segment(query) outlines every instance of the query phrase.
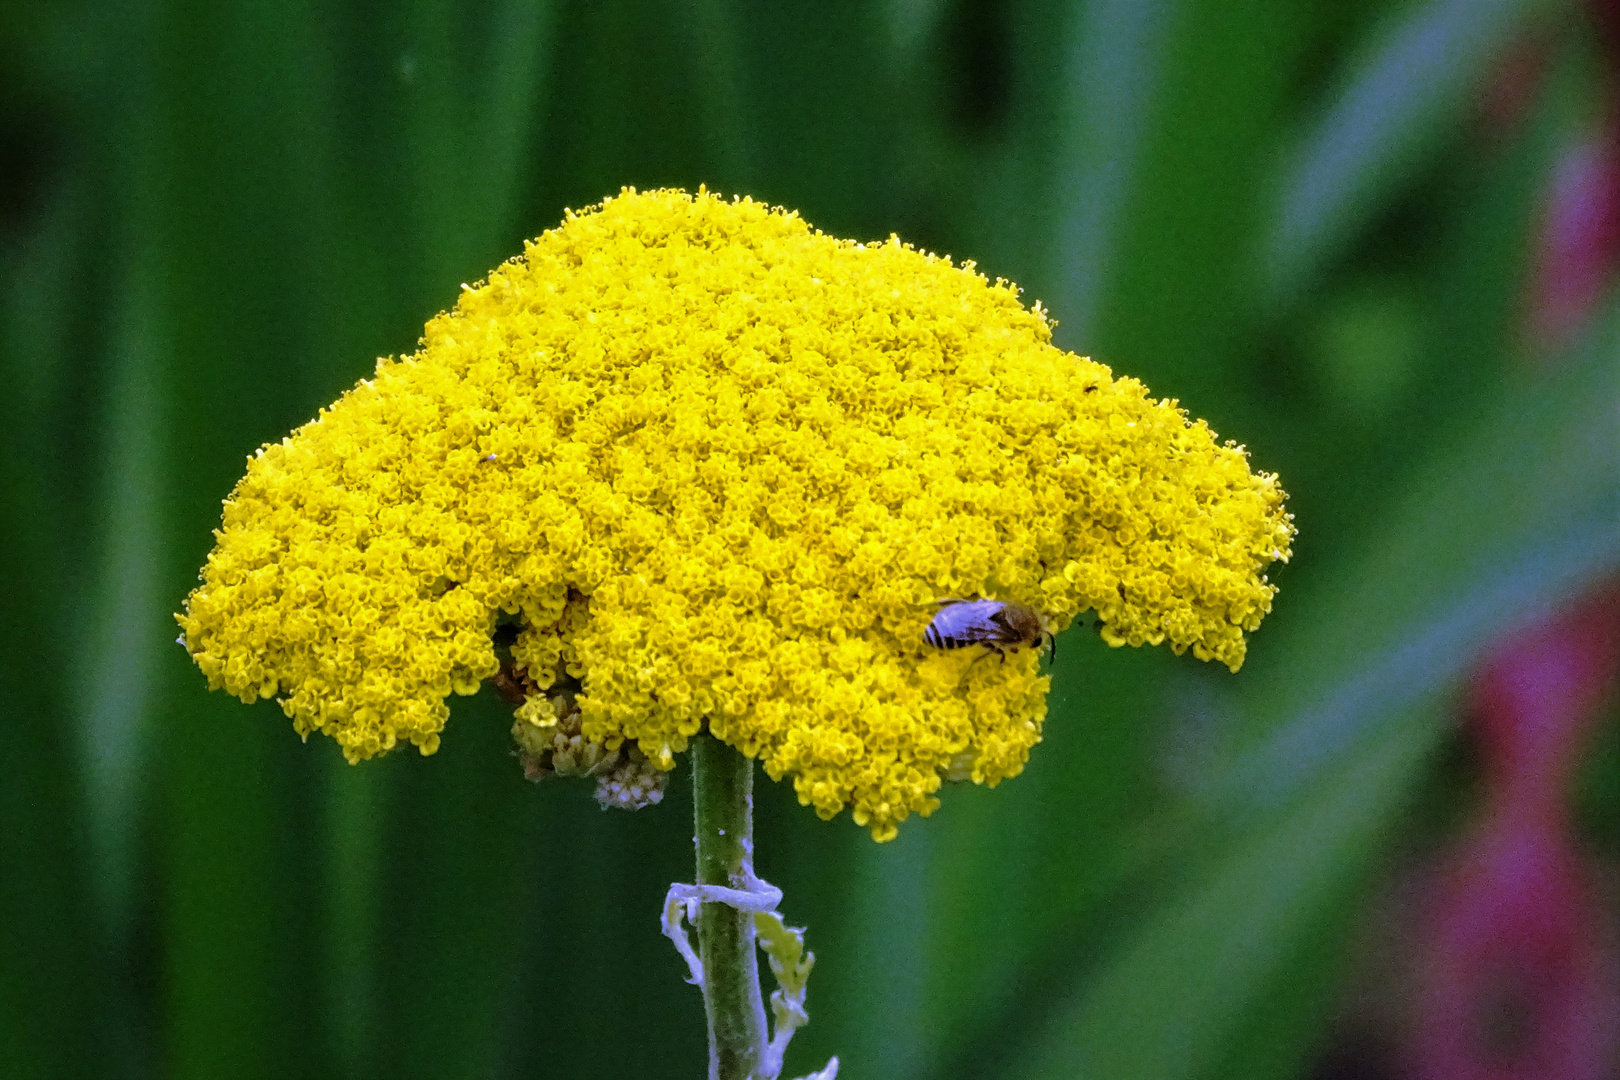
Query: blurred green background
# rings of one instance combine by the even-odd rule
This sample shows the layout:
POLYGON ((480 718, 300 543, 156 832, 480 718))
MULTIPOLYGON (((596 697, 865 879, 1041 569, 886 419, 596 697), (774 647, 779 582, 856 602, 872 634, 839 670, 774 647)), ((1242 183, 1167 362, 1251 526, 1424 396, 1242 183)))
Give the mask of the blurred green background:
MULTIPOLYGON (((1454 723, 1458 683, 1492 640, 1620 567, 1620 368, 1614 303, 1545 349, 1523 331, 1536 236, 1559 154, 1601 122, 1612 77, 1581 7, 1533 0, 1085 0, 558 2, 72 2, 0 9, 0 493, 0 725, 0 1073, 7 1077, 696 1077, 704 1064, 702 1004, 656 922, 666 885, 692 877, 689 777, 678 770, 664 805, 634 814, 599 812, 585 784, 525 784, 508 750, 509 710, 489 693, 458 700, 441 752, 347 767, 329 739, 301 745, 277 707, 208 695, 172 624, 247 454, 307 420, 529 237, 623 186, 706 185, 788 206, 840 237, 900 236, 1016 281, 1056 316, 1058 341, 1176 398, 1283 478, 1301 533, 1275 609, 1238 677, 1162 651, 1113 651, 1078 631, 1061 641, 1047 735, 1023 776, 993 791, 961 786, 882 848, 846 820, 820 823, 785 786, 759 781, 758 860, 819 959, 790 1075, 842 1056, 846 1077, 1323 1077, 1342 1056, 1345 989, 1366 904, 1465 815, 1476 781, 1454 723)), ((1588 848, 1620 859, 1620 738, 1606 722, 1576 792, 1588 848)))

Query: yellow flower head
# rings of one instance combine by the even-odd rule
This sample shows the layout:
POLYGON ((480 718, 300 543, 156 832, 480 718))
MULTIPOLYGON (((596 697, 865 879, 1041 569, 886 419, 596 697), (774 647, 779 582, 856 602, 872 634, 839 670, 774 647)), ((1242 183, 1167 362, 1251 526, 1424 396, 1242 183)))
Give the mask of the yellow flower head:
POLYGON ((946 772, 990 784, 1018 773, 1039 737, 1048 685, 1033 648, 985 661, 983 648, 937 650, 922 640, 941 598, 989 598, 1031 606, 1057 631, 1091 608, 1110 644, 1162 644, 1236 669, 1275 592, 1262 571, 1288 554, 1293 529, 1274 476, 1250 471, 1244 451, 1102 365, 1051 346, 1049 319, 1020 305, 1015 287, 898 242, 860 244, 819 234, 794 214, 706 193, 627 191, 547 232, 428 324, 416 354, 389 360, 294 435, 259 450, 224 506, 223 529, 181 617, 185 643, 210 682, 248 701, 276 695, 299 732, 325 731, 357 762, 407 741, 429 754, 438 746, 450 691, 470 695, 500 668, 491 638, 503 614, 521 627, 511 652, 532 690, 518 717, 542 729, 556 722, 555 680, 575 678, 582 737, 612 750, 629 739, 661 770, 702 727, 795 784, 800 800, 829 818, 845 807, 881 841, 911 812, 929 813, 946 772))

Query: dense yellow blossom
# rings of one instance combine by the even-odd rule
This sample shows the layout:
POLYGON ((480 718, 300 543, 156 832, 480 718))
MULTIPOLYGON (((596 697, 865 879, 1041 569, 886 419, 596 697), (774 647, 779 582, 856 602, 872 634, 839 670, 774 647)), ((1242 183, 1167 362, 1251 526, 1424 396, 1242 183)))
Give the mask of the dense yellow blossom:
MULTIPOLYGON (((223 527, 181 621, 184 642, 210 681, 247 701, 277 695, 300 733, 327 732, 354 762, 407 741, 429 754, 438 746, 450 691, 468 695, 498 670, 491 636, 503 612, 522 623, 512 656, 541 691, 564 669, 582 685, 577 701, 584 737, 613 748, 630 739, 663 770, 702 727, 794 782, 800 799, 828 818, 846 807, 881 840, 912 812, 929 813, 946 770, 989 784, 1019 773, 1040 733, 1048 685, 1033 648, 986 660, 983 648, 938 651, 921 643, 938 599, 986 597, 1031 605, 1057 630, 1092 608, 1110 644, 1161 644, 1236 668, 1275 591, 1262 571, 1287 555, 1293 530, 1274 476, 1250 472, 1245 453, 1131 379, 1051 346, 1049 319, 1020 305, 1015 288, 897 242, 859 244, 821 235, 792 213, 700 192, 625 192, 543 234, 429 324, 416 354, 378 362, 376 372, 283 442, 260 449, 225 505, 223 527)), ((546 694, 534 692, 518 714, 541 727, 554 720, 546 694)))

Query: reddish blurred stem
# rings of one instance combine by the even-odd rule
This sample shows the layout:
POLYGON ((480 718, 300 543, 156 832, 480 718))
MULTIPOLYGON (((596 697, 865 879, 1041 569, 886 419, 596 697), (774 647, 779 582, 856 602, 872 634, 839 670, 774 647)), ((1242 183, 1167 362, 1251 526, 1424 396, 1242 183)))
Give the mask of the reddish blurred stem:
POLYGON ((1489 803, 1550 820, 1561 820, 1565 789, 1588 728, 1620 665, 1620 588, 1610 586, 1538 626, 1517 633, 1490 654, 1472 681, 1470 713, 1483 759, 1489 803))

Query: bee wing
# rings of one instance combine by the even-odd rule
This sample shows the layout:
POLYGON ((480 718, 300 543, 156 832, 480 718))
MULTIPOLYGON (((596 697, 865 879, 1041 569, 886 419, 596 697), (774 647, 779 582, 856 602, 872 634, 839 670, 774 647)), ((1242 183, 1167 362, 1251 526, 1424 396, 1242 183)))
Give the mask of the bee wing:
POLYGON ((1005 640, 1008 631, 996 618, 1000 613, 1003 605, 996 601, 966 601, 948 605, 940 610, 931 624, 941 638, 967 643, 1005 640))
POLYGON ((1003 642, 1009 640, 1009 634, 1005 629, 995 622, 987 620, 959 630, 951 635, 958 640, 969 643, 1003 642))

